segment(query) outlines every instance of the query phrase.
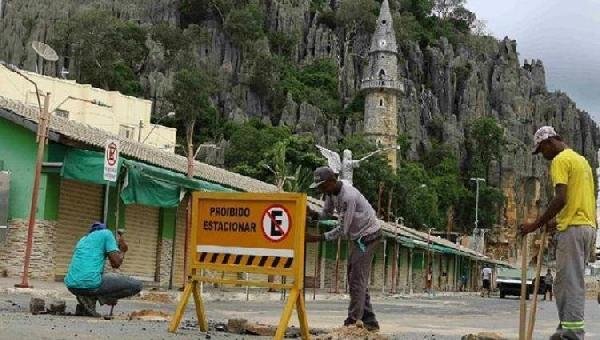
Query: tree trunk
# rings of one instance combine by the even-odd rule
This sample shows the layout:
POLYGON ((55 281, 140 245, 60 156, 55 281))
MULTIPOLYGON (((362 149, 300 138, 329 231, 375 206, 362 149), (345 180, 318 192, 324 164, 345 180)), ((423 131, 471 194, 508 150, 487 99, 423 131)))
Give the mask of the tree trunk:
POLYGON ((193 122, 190 122, 186 129, 187 152, 187 158, 188 162, 187 175, 188 178, 193 178, 194 170, 194 153, 193 134, 195 125, 195 121, 191 121, 193 122))

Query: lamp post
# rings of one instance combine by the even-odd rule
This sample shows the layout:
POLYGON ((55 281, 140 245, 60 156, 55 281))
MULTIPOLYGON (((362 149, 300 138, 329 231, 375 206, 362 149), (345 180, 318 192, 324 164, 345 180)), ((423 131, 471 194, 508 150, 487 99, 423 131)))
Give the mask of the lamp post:
MULTIPOLYGON (((159 120, 155 123, 154 123, 152 128, 148 134, 145 137, 141 143, 145 143, 146 141, 152 133, 156 128, 161 121, 165 118, 169 117, 173 117, 176 115, 175 112, 172 111, 168 113, 159 118, 159 120)), ((141 136, 141 130, 143 126, 143 123, 140 119, 140 129, 138 135, 138 142, 140 142, 141 136)))
POLYGON ((474 178, 470 178, 470 180, 475 182, 476 184, 476 192, 475 223, 475 227, 473 231, 473 236, 474 242, 477 237, 477 244, 475 245, 476 249, 475 250, 479 251, 480 245, 478 223, 478 213, 479 191, 479 183, 481 182, 485 182, 485 178, 472 177, 474 178))
POLYGON ((39 110, 40 109, 38 121, 37 134, 36 138, 38 145, 31 202, 28 224, 27 238, 21 283, 14 286, 18 288, 30 288, 28 281, 30 259, 32 251, 33 235, 35 227, 36 212, 38 200, 42 166, 49 123, 49 110, 50 94, 48 91, 44 98, 44 104, 42 108, 37 84, 18 70, 14 65, 4 66, 9 70, 19 75, 35 86, 36 92, 39 110))

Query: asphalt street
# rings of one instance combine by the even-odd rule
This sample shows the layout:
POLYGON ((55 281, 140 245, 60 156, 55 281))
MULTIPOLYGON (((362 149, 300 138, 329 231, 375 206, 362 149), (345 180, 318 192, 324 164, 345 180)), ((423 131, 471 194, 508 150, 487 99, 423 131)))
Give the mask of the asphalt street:
MULTIPOLYGON (((0 339, 170 339, 260 339, 259 337, 236 335, 219 332, 213 329, 209 334, 201 333, 195 325, 195 318, 192 301, 188 307, 185 320, 177 334, 167 333, 167 321, 128 321, 125 317, 133 311, 148 309, 172 313, 176 305, 134 300, 122 300, 115 309, 117 318, 109 321, 83 317, 42 315, 35 316, 28 313, 30 295, 18 293, 0 293, 0 339)), ((464 334, 485 331, 498 332, 512 339, 517 337, 519 310, 519 299, 481 298, 477 296, 439 296, 434 298, 420 297, 387 297, 374 297, 374 307, 381 325, 381 333, 396 339, 459 339, 464 334)), ((252 321, 276 325, 282 308, 282 302, 260 299, 260 301, 235 301, 215 300, 205 302, 211 324, 226 323, 228 318, 244 318, 252 321)), ((348 301, 343 297, 332 299, 307 302, 310 328, 333 328, 339 326, 344 320, 348 301)), ((553 302, 540 301, 535 334, 535 339, 547 339, 557 324, 556 308, 553 302)), ((600 309, 596 300, 588 300, 586 307, 587 339, 600 339, 600 309)), ((67 303, 67 312, 74 312, 75 300, 69 299, 67 303)), ((294 317, 290 324, 298 327, 298 320, 294 317)), ((104 306, 98 310, 106 315, 108 308, 104 306)))

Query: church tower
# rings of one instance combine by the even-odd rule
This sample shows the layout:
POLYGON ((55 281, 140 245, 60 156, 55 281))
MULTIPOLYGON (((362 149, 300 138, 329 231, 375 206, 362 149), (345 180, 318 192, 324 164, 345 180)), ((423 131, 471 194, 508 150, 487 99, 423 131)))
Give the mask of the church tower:
MULTIPOLYGON (((377 27, 372 37, 369 53, 369 64, 363 76, 361 84, 361 90, 365 96, 364 131, 367 138, 375 143, 381 148, 397 147, 398 133, 397 122, 398 96, 404 88, 398 78, 398 56, 396 39, 388 0, 382 2, 379 16, 377 20, 377 27)), ((386 152, 390 165, 395 169, 397 165, 397 150, 393 149, 386 152)))

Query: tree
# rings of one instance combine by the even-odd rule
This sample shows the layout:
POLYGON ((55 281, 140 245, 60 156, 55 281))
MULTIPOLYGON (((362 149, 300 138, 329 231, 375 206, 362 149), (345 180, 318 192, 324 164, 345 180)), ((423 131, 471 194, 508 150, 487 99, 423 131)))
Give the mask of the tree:
POLYGON ((94 9, 90 9, 77 13, 71 17, 58 21, 56 39, 52 42, 62 53, 66 58, 65 67, 70 70, 70 76, 74 76, 79 83, 87 83, 106 90, 119 91, 127 95, 139 96, 142 92, 139 76, 146 58, 148 51, 145 45, 146 35, 145 29, 133 23, 116 18, 106 11, 94 9))
POLYGON ((173 88, 167 96, 175 109, 177 119, 185 126, 185 132, 187 148, 188 166, 188 177, 192 177, 193 173, 193 159, 195 158, 194 145, 194 133, 196 129, 196 124, 200 121, 210 121, 215 110, 209 98, 213 93, 214 87, 204 72, 198 68, 193 66, 189 66, 180 70, 175 74, 173 88))
POLYGON ((467 0, 434 0, 433 5, 433 13, 443 19, 447 18, 454 10, 458 8, 463 7, 467 0))
POLYGON ((247 4, 232 9, 226 17, 224 23, 224 28, 235 44, 244 47, 259 39, 265 35, 263 26, 264 24, 264 14, 257 1, 252 1, 247 4))
POLYGON ((506 143, 503 129, 495 118, 487 116, 483 116, 473 121, 469 127, 469 133, 470 137, 468 141, 468 147, 473 159, 472 169, 473 175, 480 176, 484 174, 486 179, 489 179, 489 168, 492 160, 500 160, 506 143))

